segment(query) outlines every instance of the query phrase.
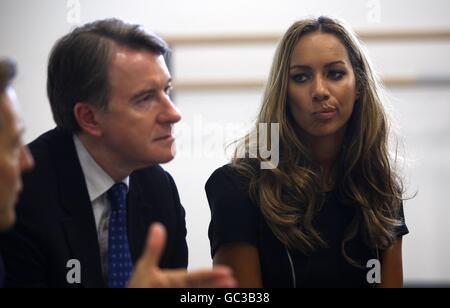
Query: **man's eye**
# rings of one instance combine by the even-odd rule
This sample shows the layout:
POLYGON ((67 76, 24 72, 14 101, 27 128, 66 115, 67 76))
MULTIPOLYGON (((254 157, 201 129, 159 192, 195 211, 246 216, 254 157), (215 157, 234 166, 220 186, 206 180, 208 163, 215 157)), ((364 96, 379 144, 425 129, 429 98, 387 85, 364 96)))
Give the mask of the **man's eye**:
POLYGON ((19 136, 11 140, 11 144, 10 144, 12 149, 16 150, 20 150, 22 146, 22 140, 21 136, 19 136))
POLYGON ((169 87, 168 85, 165 89, 165 91, 166 95, 170 95, 173 89, 173 87, 171 84, 169 87))
POLYGON ((149 101, 153 99, 153 95, 151 94, 147 94, 149 95, 146 95, 142 97, 137 100, 137 103, 141 103, 149 101))

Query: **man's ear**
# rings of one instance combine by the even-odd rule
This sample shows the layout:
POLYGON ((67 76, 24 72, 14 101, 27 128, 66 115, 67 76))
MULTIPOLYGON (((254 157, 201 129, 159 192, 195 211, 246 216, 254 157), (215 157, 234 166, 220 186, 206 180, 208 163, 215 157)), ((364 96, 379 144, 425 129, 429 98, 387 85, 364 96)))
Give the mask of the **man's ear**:
POLYGON ((73 111, 76 119, 82 131, 87 134, 96 137, 100 137, 102 133, 100 125, 99 125, 97 113, 99 112, 97 108, 91 104, 84 102, 79 102, 75 104, 73 111))

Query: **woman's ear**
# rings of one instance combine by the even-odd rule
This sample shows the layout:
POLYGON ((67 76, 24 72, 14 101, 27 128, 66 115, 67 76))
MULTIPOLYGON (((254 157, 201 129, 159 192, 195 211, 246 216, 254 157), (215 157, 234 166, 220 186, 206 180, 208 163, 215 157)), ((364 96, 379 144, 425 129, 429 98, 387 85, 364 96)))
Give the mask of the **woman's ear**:
POLYGON ((89 103, 85 102, 79 102, 75 104, 73 111, 78 124, 83 132, 87 134, 92 136, 97 137, 101 136, 102 132, 97 118, 98 108, 89 103))

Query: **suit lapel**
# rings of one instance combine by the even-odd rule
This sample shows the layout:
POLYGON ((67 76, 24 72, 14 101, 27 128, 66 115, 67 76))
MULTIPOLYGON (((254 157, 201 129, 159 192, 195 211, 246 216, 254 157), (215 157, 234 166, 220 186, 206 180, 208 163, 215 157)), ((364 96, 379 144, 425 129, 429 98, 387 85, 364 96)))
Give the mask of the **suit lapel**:
POLYGON ((66 234, 68 243, 72 258, 80 261, 81 267, 81 285, 88 288, 93 288, 106 287, 104 280, 103 282, 98 239, 94 216, 85 181, 76 151, 74 143, 71 135, 59 129, 59 138, 55 138, 56 143, 52 146, 60 192, 59 196, 64 212, 62 219, 63 228, 66 234))
POLYGON ((128 235, 131 255, 134 265, 143 252, 146 243, 146 239, 148 232, 148 225, 152 218, 151 204, 144 202, 142 193, 142 189, 136 176, 133 173, 130 177, 130 188, 127 200, 128 222, 127 220, 128 228, 128 235))
MULTIPOLYGON (((148 168, 146 171, 134 171, 130 177, 130 190, 128 198, 128 224, 130 249, 134 263, 143 252, 147 241, 148 229, 153 222, 171 223, 170 211, 166 210, 164 206, 171 206, 165 203, 172 199, 168 190, 155 190, 155 187, 159 188, 165 186, 160 183, 162 177, 154 177, 148 168)), ((166 225, 167 236, 167 240, 164 252, 161 257, 160 266, 168 267, 169 261, 169 254, 171 250, 171 245, 173 245, 170 229, 172 225, 166 225)))

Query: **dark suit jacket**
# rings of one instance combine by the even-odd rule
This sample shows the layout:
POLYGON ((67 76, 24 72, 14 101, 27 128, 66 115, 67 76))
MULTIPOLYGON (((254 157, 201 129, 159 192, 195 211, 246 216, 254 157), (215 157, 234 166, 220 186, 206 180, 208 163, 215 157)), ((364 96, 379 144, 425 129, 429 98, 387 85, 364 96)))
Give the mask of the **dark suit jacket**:
POLYGON ((5 275, 4 267, 3 262, 2 256, 0 253, 0 288, 3 288, 4 285, 5 275))
MULTIPOLYGON (((36 168, 31 172, 24 175, 24 189, 17 208, 17 224, 11 232, 0 236, 0 248, 4 259, 7 276, 6 287, 78 287, 99 288, 107 286, 102 277, 99 247, 94 216, 85 181, 71 134, 58 128, 46 133, 30 144, 30 149, 34 157, 36 168), (67 262, 72 259, 79 260, 81 265, 81 285, 68 284, 66 276, 73 267, 67 268, 67 262)), ((133 263, 139 258, 145 245, 149 226, 152 222, 162 222, 167 230, 167 244, 159 266, 163 268, 186 268, 188 263, 188 254, 186 241, 185 212, 180 202, 178 193, 173 178, 158 165, 131 173, 127 203, 128 211, 128 236, 133 263)))

